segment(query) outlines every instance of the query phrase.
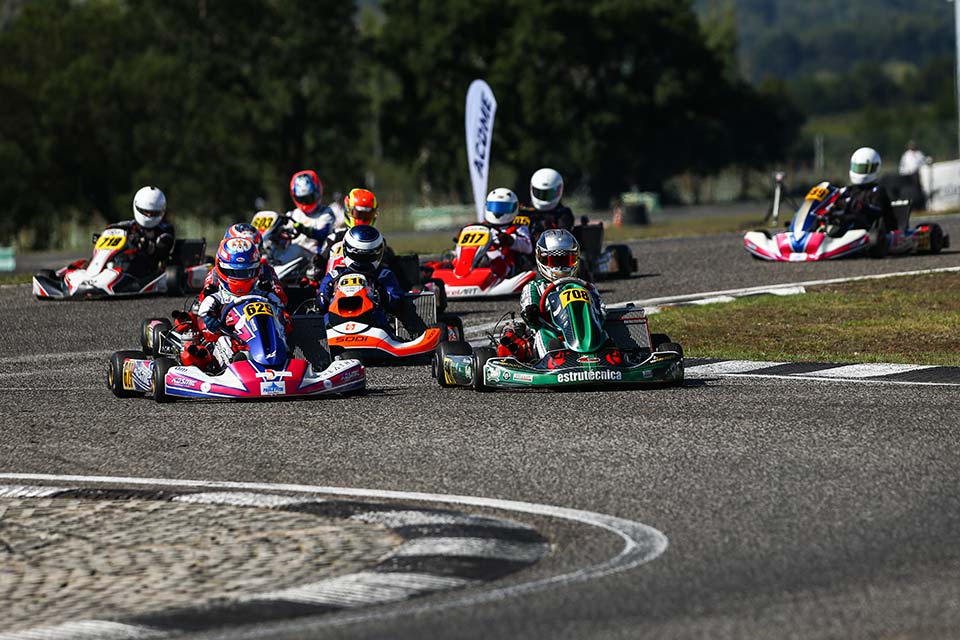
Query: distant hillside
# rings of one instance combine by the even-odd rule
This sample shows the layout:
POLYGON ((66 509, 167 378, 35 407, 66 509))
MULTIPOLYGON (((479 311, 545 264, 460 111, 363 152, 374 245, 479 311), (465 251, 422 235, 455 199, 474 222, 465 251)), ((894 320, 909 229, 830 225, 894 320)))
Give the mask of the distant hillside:
POLYGON ((935 58, 952 54, 955 48, 954 33, 953 4, 943 0, 696 0, 694 4, 701 16, 720 15, 731 5, 735 13, 741 66, 746 76, 755 82, 769 76, 787 78, 825 71, 847 73, 858 63, 904 63, 919 67, 935 58))

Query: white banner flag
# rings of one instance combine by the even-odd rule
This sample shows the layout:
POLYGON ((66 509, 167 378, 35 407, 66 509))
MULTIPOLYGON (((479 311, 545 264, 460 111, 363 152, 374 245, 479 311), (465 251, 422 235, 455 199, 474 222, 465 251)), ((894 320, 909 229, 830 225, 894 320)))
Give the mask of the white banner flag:
POLYGON ((497 104, 492 90, 486 82, 478 79, 472 82, 467 92, 465 108, 465 122, 467 155, 477 212, 478 222, 483 220, 490 164, 490 153, 494 120, 497 104))
POLYGON ((920 168, 920 174, 922 186, 927 196, 927 209, 931 211, 945 211, 957 208, 960 204, 960 161, 955 160, 935 163, 920 168))

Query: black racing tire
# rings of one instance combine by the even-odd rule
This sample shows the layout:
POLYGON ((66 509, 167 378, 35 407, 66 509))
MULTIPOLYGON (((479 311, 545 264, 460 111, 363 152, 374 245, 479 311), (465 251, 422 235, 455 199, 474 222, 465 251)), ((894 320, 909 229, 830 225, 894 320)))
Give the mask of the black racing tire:
POLYGON ((675 352, 679 354, 682 359, 684 356, 683 349, 681 345, 677 343, 669 342, 665 342, 658 345, 655 349, 655 351, 660 352, 675 352))
POLYGON ((446 356, 466 356, 472 354, 472 349, 468 343, 462 342, 441 342, 435 351, 431 364, 431 373, 433 377, 437 379, 439 386, 446 388, 450 388, 456 385, 448 384, 440 373, 442 369, 442 362, 446 356))
POLYGON ((183 266, 179 264, 168 264, 165 269, 167 289, 167 295, 174 296, 179 296, 185 294, 185 271, 183 266))
POLYGON ((448 300, 445 287, 445 283, 441 279, 432 278, 426 281, 432 283, 435 288, 435 294, 436 310, 438 315, 444 312, 448 305, 448 300))
POLYGON ((172 329, 172 325, 167 319, 161 319, 161 322, 153 326, 150 331, 149 342, 150 349, 147 351, 155 357, 162 355, 160 352, 160 346, 164 335, 172 329))
POLYGON ((445 315, 438 318, 438 325, 443 331, 441 339, 441 343, 450 342, 462 342, 465 336, 462 319, 457 316, 449 315, 445 315), (456 333, 457 339, 451 341, 449 334, 451 330, 456 333))
POLYGON ((886 258, 889 252, 889 248, 886 236, 887 231, 884 223, 881 221, 877 224, 879 225, 878 234, 878 242, 868 249, 868 255, 872 258, 881 259, 886 258))
POLYGON ((944 233, 942 228, 939 224, 933 223, 928 225, 930 228, 930 234, 929 253, 934 254, 939 254, 944 247, 944 233))
POLYGON ((141 320, 138 341, 141 347, 142 351, 149 354, 152 353, 151 345, 152 343, 152 323, 166 323, 168 330, 171 326, 167 318, 156 317, 154 318, 149 318, 142 321, 141 320))
POLYGON ((474 362, 474 370, 473 389, 478 392, 486 392, 494 390, 483 382, 483 369, 487 361, 491 358, 496 356, 496 351, 489 347, 480 347, 473 350, 474 362))
POLYGON ((667 334, 655 333, 650 333, 651 346, 652 350, 656 350, 660 345, 671 342, 670 338, 667 334))
POLYGON ((145 359, 149 356, 140 351, 125 350, 114 352, 110 359, 107 375, 107 386, 114 395, 119 398, 129 398, 141 396, 142 392, 125 389, 123 386, 123 365, 125 359, 145 359))
POLYGON ((158 403, 166 403, 173 402, 174 398, 166 394, 165 387, 165 375, 170 368, 177 365, 176 361, 171 358, 165 357, 159 357, 154 361, 153 382, 153 398, 158 403))
POLYGON ((615 275, 620 278, 629 278, 632 274, 634 261, 632 252, 627 245, 619 244, 610 246, 610 250, 613 251, 616 258, 618 269, 615 275))

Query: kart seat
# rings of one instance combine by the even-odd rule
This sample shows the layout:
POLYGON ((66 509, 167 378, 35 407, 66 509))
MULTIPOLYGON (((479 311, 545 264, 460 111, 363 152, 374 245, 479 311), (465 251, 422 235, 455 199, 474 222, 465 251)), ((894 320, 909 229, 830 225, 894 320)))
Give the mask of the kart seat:
POLYGON ((898 225, 898 230, 905 231, 909 228, 909 222, 912 203, 909 199, 902 199, 891 202, 892 209, 898 225))
POLYGON ((176 239, 171 256, 171 263, 185 266, 202 265, 205 261, 206 241, 202 239, 176 239))

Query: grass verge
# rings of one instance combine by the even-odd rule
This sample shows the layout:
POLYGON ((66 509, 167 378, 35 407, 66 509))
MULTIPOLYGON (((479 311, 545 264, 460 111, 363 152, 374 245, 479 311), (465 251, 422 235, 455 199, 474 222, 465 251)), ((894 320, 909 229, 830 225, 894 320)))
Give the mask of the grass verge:
POLYGON ((881 362, 960 366, 960 274, 946 273, 904 277, 810 288, 807 294, 788 296, 759 296, 722 304, 667 308, 650 318, 652 331, 667 333, 682 344, 687 356, 768 361, 860 362, 881 362))
POLYGON ((24 273, 0 273, 0 285, 23 284, 31 282, 32 278, 32 274, 24 273))

